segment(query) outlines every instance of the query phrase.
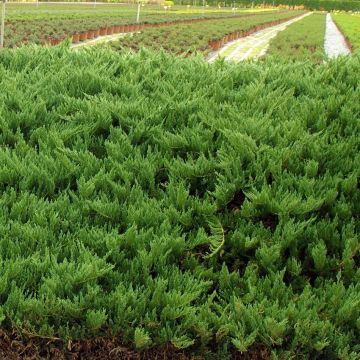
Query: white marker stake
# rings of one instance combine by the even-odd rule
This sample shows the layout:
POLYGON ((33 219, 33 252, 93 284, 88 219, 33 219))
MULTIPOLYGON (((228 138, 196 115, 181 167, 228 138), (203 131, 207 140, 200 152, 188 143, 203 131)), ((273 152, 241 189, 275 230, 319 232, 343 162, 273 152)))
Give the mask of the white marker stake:
POLYGON ((137 18, 137 23, 139 23, 140 13, 141 5, 140 0, 138 2, 137 18))
POLYGON ((5 6, 6 0, 2 0, 2 4, 1 21, 0 39, 0 48, 3 48, 4 44, 4 40, 5 22, 5 6))

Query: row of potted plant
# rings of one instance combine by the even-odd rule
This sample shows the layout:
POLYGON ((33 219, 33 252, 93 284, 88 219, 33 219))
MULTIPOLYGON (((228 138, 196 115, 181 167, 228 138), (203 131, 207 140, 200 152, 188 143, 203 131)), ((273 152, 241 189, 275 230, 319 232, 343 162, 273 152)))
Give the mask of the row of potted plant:
POLYGON ((251 34, 266 28, 269 27, 277 25, 286 21, 288 21, 294 18, 295 17, 291 17, 289 18, 281 19, 277 20, 267 23, 257 25, 253 27, 248 30, 238 31, 228 34, 219 39, 213 39, 209 40, 208 44, 213 50, 217 50, 221 48, 227 43, 238 39, 241 38, 249 36, 251 34))
POLYGON ((213 20, 210 27, 206 22, 191 25, 181 24, 159 29, 155 28, 135 33, 130 37, 125 36, 115 41, 111 42, 110 46, 116 51, 121 51, 130 49, 137 51, 143 48, 158 49, 162 49, 167 52, 177 55, 190 54, 188 53, 200 52, 205 55, 214 49, 208 45, 211 44, 214 46, 214 40, 228 42, 239 36, 244 36, 248 35, 253 31, 259 30, 262 24, 274 24, 279 20, 285 21, 301 14, 296 11, 291 12, 262 15, 258 17, 252 17, 240 19, 223 19, 213 20))
POLYGON ((52 45, 56 45, 62 42, 65 38, 70 37, 74 44, 88 40, 91 40, 99 37, 100 36, 104 36, 116 34, 121 33, 125 33, 137 31, 141 30, 145 28, 145 24, 136 24, 134 25, 127 25, 111 26, 99 28, 95 30, 83 31, 79 33, 75 33, 67 35, 62 38, 49 37, 49 41, 48 42, 52 45))
MULTIPOLYGON (((89 31, 94 31, 101 28, 129 24, 129 18, 122 13, 120 16, 103 17, 100 12, 99 16, 83 17, 54 18, 43 18, 35 20, 30 17, 21 19, 7 21, 5 28, 5 47, 16 47, 22 44, 27 43, 45 44, 50 42, 56 44, 60 42, 65 38, 74 36, 75 41, 77 38, 76 34, 89 31)), ((146 24, 150 27, 158 27, 166 25, 187 24, 208 21, 216 21, 222 19, 231 19, 239 18, 246 19, 251 17, 268 16, 269 13, 278 14, 282 11, 277 12, 255 13, 228 13, 192 14, 166 14, 166 16, 162 14, 146 14, 142 16, 142 23, 146 24)))
MULTIPOLYGON (((67 35, 54 37, 50 36, 48 39, 48 43, 52 45, 57 45, 69 37, 72 39, 72 43, 74 44, 99 37, 99 36, 103 36, 121 33, 137 32, 145 28, 154 28, 182 24, 191 24, 205 22, 212 20, 208 18, 201 18, 199 19, 186 19, 160 22, 158 23, 127 24, 108 26, 99 28, 95 30, 90 30, 79 32, 71 33, 67 35)), ((231 19, 236 18, 236 16, 232 16, 231 19)), ((244 17, 243 15, 240 17, 244 17)))
POLYGON ((136 32, 144 29, 145 28, 156 28, 165 26, 169 26, 177 24, 184 24, 197 23, 206 21, 210 21, 207 19, 191 19, 187 20, 169 21, 158 23, 149 23, 135 24, 119 25, 97 28, 99 29, 93 30, 83 31, 79 33, 68 34, 68 36, 56 37, 49 36, 48 43, 52 45, 57 45, 69 37, 72 39, 72 43, 74 44, 88 40, 91 40, 100 36, 104 36, 122 33, 136 32))

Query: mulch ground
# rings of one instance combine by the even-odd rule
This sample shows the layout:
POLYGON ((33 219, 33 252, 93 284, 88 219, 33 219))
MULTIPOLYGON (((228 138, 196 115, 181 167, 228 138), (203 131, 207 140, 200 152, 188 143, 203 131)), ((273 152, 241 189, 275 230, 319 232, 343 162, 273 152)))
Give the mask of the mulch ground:
MULTIPOLYGON (((191 360, 201 360, 209 358, 214 359, 214 357, 204 355, 200 356, 190 356, 185 352, 170 345, 150 349, 140 353, 121 345, 118 339, 101 337, 87 340, 69 342, 66 344, 62 341, 58 340, 27 336, 16 334, 7 334, 2 332, 0 335, 0 360, 36 360, 40 359, 63 360, 77 360, 81 359, 92 360, 191 360)), ((258 348, 243 354, 237 352, 232 355, 232 360, 268 360, 270 356, 269 350, 265 348, 258 348)))

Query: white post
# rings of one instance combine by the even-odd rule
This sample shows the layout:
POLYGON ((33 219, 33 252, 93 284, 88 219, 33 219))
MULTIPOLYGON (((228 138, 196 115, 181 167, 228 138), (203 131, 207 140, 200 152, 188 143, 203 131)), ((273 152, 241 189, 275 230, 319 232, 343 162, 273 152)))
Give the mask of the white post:
POLYGON ((6 0, 2 0, 2 4, 1 21, 0 39, 0 48, 3 48, 4 44, 4 40, 5 22, 5 6, 6 0))
POLYGON ((38 8, 39 4, 39 0, 36 1, 36 5, 38 8))
POLYGON ((94 2, 94 8, 95 8, 97 3, 96 0, 94 2))
POLYGON ((141 6, 140 0, 138 0, 138 4, 137 15, 137 21, 136 19, 137 23, 139 23, 140 16, 140 12, 141 6))

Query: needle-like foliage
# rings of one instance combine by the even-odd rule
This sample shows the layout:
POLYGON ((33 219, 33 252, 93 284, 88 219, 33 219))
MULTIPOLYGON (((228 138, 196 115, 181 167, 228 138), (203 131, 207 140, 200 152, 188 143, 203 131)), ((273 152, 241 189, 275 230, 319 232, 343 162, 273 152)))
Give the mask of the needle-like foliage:
POLYGON ((360 273, 359 269, 360 159, 360 57, 336 60, 322 65, 268 61, 235 65, 218 62, 210 66, 199 57, 184 59, 141 51, 135 55, 118 54, 107 50, 92 50, 74 53, 64 46, 50 49, 28 48, 0 52, 0 319, 2 330, 66 339, 116 335, 124 344, 139 350, 171 343, 175 347, 205 354, 211 349, 217 359, 227 359, 232 352, 266 347, 275 359, 359 359, 360 273))

